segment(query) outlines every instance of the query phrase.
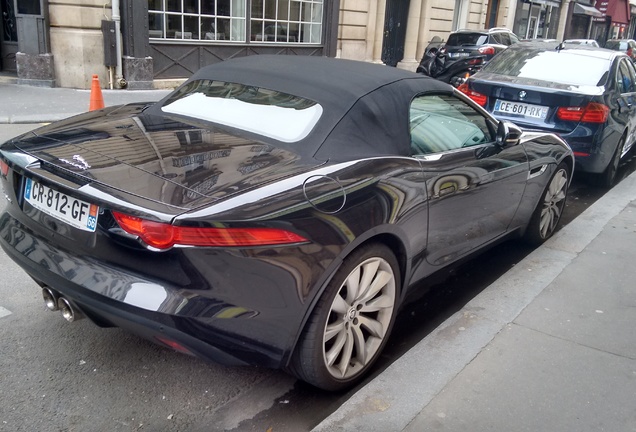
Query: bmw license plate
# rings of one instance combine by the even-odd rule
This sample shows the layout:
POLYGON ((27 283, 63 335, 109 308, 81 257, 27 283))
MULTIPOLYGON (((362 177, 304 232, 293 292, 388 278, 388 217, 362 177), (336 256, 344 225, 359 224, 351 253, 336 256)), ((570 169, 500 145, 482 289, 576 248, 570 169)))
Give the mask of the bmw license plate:
POLYGON ((96 228, 99 206, 75 198, 51 188, 34 180, 27 178, 24 193, 24 198, 28 202, 35 208, 51 216, 76 228, 85 231, 94 232, 96 228))
POLYGON ((499 100, 496 100, 493 113, 496 114, 503 114, 544 120, 547 116, 549 107, 516 102, 511 102, 499 100))

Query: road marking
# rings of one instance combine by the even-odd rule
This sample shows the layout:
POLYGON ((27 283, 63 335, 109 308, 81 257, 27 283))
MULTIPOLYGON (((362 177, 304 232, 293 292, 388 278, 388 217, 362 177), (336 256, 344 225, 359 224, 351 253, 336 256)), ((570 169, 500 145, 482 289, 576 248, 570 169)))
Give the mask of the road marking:
POLYGON ((12 312, 7 309, 0 306, 0 318, 2 318, 4 317, 12 314, 12 312))

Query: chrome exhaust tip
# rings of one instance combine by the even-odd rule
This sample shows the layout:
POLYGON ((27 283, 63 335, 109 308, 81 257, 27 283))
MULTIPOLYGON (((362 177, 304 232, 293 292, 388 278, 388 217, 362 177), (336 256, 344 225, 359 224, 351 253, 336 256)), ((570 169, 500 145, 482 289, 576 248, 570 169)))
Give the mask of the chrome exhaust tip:
POLYGON ((44 301, 46 307, 51 311, 55 311, 59 310, 58 299, 59 295, 54 291, 47 287, 42 288, 42 294, 44 301))
POLYGON ((60 311, 61 311, 63 318, 69 322, 73 322, 78 320, 84 317, 82 313, 75 307, 64 297, 60 297, 57 304, 60 311))

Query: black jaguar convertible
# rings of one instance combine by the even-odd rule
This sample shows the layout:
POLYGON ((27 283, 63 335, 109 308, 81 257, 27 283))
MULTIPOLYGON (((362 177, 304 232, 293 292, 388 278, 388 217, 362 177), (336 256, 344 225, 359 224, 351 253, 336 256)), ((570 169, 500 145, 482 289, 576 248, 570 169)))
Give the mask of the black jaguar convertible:
POLYGON ((334 391, 353 385, 370 369, 385 344, 407 292, 432 273, 506 238, 522 237, 537 245, 550 237, 561 217, 574 164, 572 152, 564 141, 549 133, 524 132, 510 123, 500 122, 452 87, 423 76, 390 67, 337 59, 287 56, 251 56, 205 67, 160 102, 111 107, 47 125, 0 145, 1 180, 7 202, 0 220, 0 245, 36 281, 50 310, 60 310, 69 322, 85 316, 101 327, 118 326, 170 348, 228 365, 257 365, 283 369, 316 386, 334 391))

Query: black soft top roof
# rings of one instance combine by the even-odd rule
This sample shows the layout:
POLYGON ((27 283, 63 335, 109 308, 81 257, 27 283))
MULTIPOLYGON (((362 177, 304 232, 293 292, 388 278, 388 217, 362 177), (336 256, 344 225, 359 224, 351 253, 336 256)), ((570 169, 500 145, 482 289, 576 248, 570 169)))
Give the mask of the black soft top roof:
POLYGON ((281 91, 313 100, 324 106, 354 101, 374 90, 387 84, 403 79, 418 77, 412 72, 382 65, 350 60, 310 56, 276 55, 254 55, 225 61, 205 67, 196 72, 191 79, 213 79, 259 86, 273 90, 281 91))
MULTIPOLYGON (((301 141, 294 143, 272 142, 279 146, 292 149, 298 154, 311 157, 317 156, 323 159, 340 160, 358 155, 373 156, 401 154, 406 155, 409 151, 408 112, 410 101, 415 94, 430 92, 452 93, 451 86, 412 72, 388 66, 357 61, 323 57, 280 55, 253 55, 220 62, 200 69, 183 85, 196 80, 211 80, 238 83, 275 90, 315 101, 323 107, 323 115, 311 133, 301 141)), ((159 105, 169 99, 169 94, 159 105)))

